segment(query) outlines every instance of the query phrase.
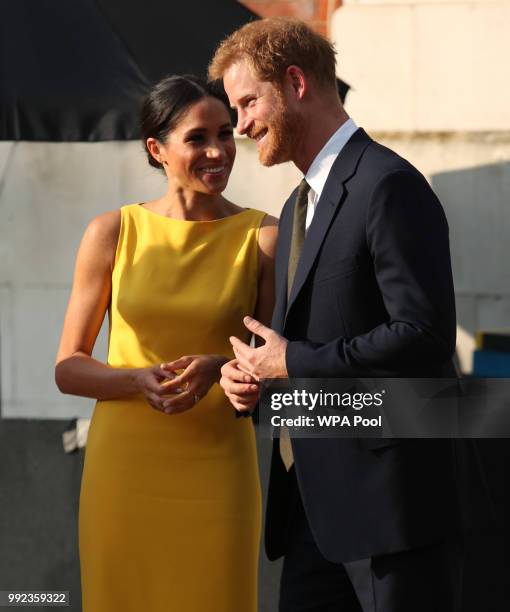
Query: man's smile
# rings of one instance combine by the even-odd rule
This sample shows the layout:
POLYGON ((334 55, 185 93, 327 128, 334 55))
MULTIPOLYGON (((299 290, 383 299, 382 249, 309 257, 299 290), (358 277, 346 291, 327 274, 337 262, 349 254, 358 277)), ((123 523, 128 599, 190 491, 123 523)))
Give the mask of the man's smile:
POLYGON ((264 128, 256 132, 250 132, 249 137, 257 142, 257 144, 261 142, 268 132, 268 128, 264 128))

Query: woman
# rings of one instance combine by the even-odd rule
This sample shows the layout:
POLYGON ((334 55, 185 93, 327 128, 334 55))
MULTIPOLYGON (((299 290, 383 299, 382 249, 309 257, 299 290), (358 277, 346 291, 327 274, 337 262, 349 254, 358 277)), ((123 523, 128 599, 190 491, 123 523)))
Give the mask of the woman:
POLYGON ((241 318, 249 312, 262 321, 269 321, 273 299, 273 255, 276 236, 276 221, 259 211, 239 207, 222 197, 236 155, 232 126, 225 99, 209 85, 193 77, 164 78, 149 95, 142 111, 142 133, 150 165, 164 169, 169 187, 163 198, 141 204, 133 204, 95 218, 87 228, 78 253, 73 286, 55 370, 60 391, 98 399, 90 426, 80 500, 79 534, 84 612, 172 611, 181 612, 255 612, 261 508, 255 441, 251 419, 238 418, 217 384, 222 364, 233 357, 228 336, 248 337, 241 318), (106 310, 110 318, 108 364, 102 364, 90 356, 106 310))

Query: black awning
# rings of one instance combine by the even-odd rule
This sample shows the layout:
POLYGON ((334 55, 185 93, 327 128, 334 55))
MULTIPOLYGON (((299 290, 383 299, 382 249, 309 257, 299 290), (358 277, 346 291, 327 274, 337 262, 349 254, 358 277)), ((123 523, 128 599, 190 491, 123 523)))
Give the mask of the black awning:
POLYGON ((166 74, 187 72, 205 74, 209 60, 215 47, 224 36, 256 16, 234 0, 190 0, 178 4, 165 0, 22 0, 4 3, 0 25, 0 140, 57 141, 83 141, 126 140, 138 138, 138 115, 141 102, 148 88, 166 74))
POLYGON ((139 0, 128 2, 124 0, 96 0, 97 4, 144 74, 150 81, 156 82, 167 74, 178 74, 191 73, 206 77, 207 67, 217 46, 221 40, 247 22, 259 18, 236 0, 186 0, 182 2, 173 2, 169 0, 139 0))
MULTIPOLYGON (((181 3, 164 0, 14 0, 3 4, 0 25, 0 140, 51 141, 85 141, 130 140, 139 138, 138 120, 140 105, 148 89, 165 75, 191 73, 205 76, 208 64, 217 45, 225 37, 245 23, 258 17, 235 0, 187 0, 181 3)), ((345 83, 338 81, 340 94, 343 100, 349 88, 345 83)))

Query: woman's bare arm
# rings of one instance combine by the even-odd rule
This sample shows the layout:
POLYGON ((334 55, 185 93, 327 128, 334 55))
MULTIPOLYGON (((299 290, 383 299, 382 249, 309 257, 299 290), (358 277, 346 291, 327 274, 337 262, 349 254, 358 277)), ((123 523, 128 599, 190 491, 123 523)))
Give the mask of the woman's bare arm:
POLYGON ((121 369, 111 367, 91 357, 92 351, 111 298, 111 277, 120 227, 120 211, 116 210, 96 217, 88 226, 83 237, 77 256, 72 290, 65 318, 55 369, 55 379, 60 390, 64 393, 101 399, 109 399, 127 396, 141 392, 137 378, 141 369, 121 369))
POLYGON ((278 230, 278 220, 274 217, 267 215, 262 222, 259 233, 258 250, 259 264, 258 287, 258 297, 254 315, 254 318, 261 322, 266 326, 270 326, 274 306, 275 296, 275 288, 274 263, 278 230))

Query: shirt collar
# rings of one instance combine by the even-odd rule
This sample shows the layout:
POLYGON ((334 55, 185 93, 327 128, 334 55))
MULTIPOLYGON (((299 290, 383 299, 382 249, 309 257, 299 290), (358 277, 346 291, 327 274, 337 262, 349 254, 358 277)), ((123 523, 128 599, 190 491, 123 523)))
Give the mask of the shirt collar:
POLYGON ((358 128, 353 120, 350 118, 342 124, 326 143, 315 158, 304 178, 310 186, 318 199, 320 197, 332 167, 335 160, 345 145, 358 128))

